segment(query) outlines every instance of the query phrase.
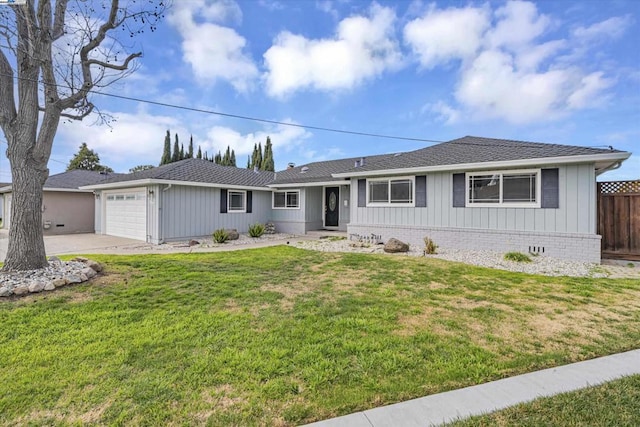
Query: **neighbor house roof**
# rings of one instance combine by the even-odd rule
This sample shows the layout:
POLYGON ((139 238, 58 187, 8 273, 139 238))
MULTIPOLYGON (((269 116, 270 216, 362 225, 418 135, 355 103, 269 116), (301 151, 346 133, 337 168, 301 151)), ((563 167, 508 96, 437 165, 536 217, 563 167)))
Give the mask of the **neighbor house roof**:
POLYGON ((103 182, 115 176, 123 175, 112 173, 83 170, 73 170, 54 175, 49 176, 44 185, 45 189, 49 188, 54 189, 78 189, 79 187, 103 182))
POLYGON ((315 162, 276 172, 276 178, 269 185, 275 187, 289 184, 329 182, 343 180, 332 176, 332 174, 340 173, 353 168, 356 162, 361 162, 363 158, 366 165, 371 162, 376 162, 394 156, 391 154, 379 155, 315 162))
POLYGON ((536 163, 570 163, 579 161, 592 162, 599 160, 610 163, 628 158, 630 153, 617 150, 553 144, 465 136, 461 138, 413 151, 398 154, 384 158, 378 161, 365 162, 362 166, 352 167, 347 170, 333 174, 338 178, 342 177, 372 175, 377 172, 392 173, 412 172, 416 170, 452 170, 471 166, 494 165, 502 167, 506 165, 523 166, 536 163))
POLYGON ((100 189, 114 187, 144 185, 156 183, 198 183, 212 185, 219 185, 254 188, 264 187, 274 179, 274 173, 267 171, 258 171, 230 166, 224 166, 202 159, 187 159, 134 173, 119 175, 98 184, 86 186, 87 189, 100 189))
MULTIPOLYGON (((79 190, 79 187, 95 184, 103 182, 112 177, 121 175, 122 174, 108 173, 95 171, 81 170, 73 170, 49 176, 44 185, 44 191, 88 191, 86 190, 79 190)), ((12 192, 12 183, 0 184, 0 192, 12 192)))

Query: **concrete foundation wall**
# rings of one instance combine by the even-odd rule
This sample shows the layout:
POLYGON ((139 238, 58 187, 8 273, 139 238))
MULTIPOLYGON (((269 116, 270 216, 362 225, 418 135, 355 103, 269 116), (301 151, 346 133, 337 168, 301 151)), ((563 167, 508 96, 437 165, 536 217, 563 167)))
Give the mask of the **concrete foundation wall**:
POLYGON ((489 250, 503 252, 516 251, 524 253, 538 253, 542 256, 546 256, 575 261, 600 263, 600 256, 601 236, 592 234, 535 232, 510 230, 495 230, 464 228, 426 227, 414 226, 366 225, 350 224, 347 229, 351 239, 361 236, 367 237, 373 234, 380 236, 383 243, 392 238, 396 238, 413 246, 424 247, 423 237, 428 236, 441 248, 480 250, 489 250))

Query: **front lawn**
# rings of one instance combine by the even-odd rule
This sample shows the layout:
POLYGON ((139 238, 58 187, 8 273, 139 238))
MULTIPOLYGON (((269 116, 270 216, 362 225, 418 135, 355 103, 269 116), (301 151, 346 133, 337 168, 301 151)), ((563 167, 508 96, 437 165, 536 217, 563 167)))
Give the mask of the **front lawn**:
POLYGON ((377 255, 321 253, 282 246, 222 253, 133 256, 92 256, 106 265, 106 275, 93 282, 21 299, 0 300, 0 423, 45 425, 91 423, 133 425, 140 424, 295 425, 535 370, 635 348, 640 340, 640 284, 630 280, 552 278, 485 269, 433 259, 377 255))

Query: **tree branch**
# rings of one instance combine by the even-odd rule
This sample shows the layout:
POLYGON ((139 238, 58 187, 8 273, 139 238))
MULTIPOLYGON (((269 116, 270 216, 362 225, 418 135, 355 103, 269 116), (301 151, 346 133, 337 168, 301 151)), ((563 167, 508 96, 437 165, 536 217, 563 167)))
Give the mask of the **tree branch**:
POLYGON ((52 40, 54 41, 58 39, 64 35, 64 24, 67 7, 67 0, 58 0, 55 6, 55 10, 54 21, 51 33, 52 40))
POLYGON ((93 103, 89 102, 86 107, 88 107, 83 112, 79 114, 61 113, 60 116, 66 118, 73 120, 81 121, 92 113, 95 107, 93 103))
POLYGON ((142 56, 142 52, 138 52, 129 55, 121 65, 112 64, 102 61, 95 59, 91 59, 87 61, 87 64, 92 65, 97 65, 105 68, 122 71, 126 71, 128 68, 130 62, 134 59, 142 56))
POLYGON ((14 97, 14 73, 12 67, 3 51, 0 49, 0 125, 5 131, 7 133, 5 128, 14 120, 17 114, 14 97))

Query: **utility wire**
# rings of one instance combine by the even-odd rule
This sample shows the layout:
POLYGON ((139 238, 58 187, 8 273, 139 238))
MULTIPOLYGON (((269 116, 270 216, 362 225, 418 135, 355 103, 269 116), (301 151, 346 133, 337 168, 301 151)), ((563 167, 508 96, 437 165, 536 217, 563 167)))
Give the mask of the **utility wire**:
MULTIPOLYGON (((236 114, 226 113, 217 111, 174 104, 134 97, 104 92, 92 89, 88 93, 125 100, 164 107, 207 114, 244 120, 307 129, 329 132, 379 138, 422 142, 441 143, 448 141, 431 139, 374 133, 347 130, 317 126, 292 123, 266 119, 236 114)), ((548 144, 533 143, 524 141, 517 141, 532 148, 546 149, 548 144)), ((457 144, 473 146, 486 146, 485 144, 466 141, 451 141, 457 144)), ((18 80, 22 80, 34 82, 35 80, 4 73, 0 73, 0 75, 12 78, 18 80)), ((599 145, 595 146, 587 146, 590 148, 606 148, 613 150, 612 145, 599 145)), ((55 87, 70 88, 56 83, 55 87)), ((37 81, 39 84, 44 82, 37 81)))

